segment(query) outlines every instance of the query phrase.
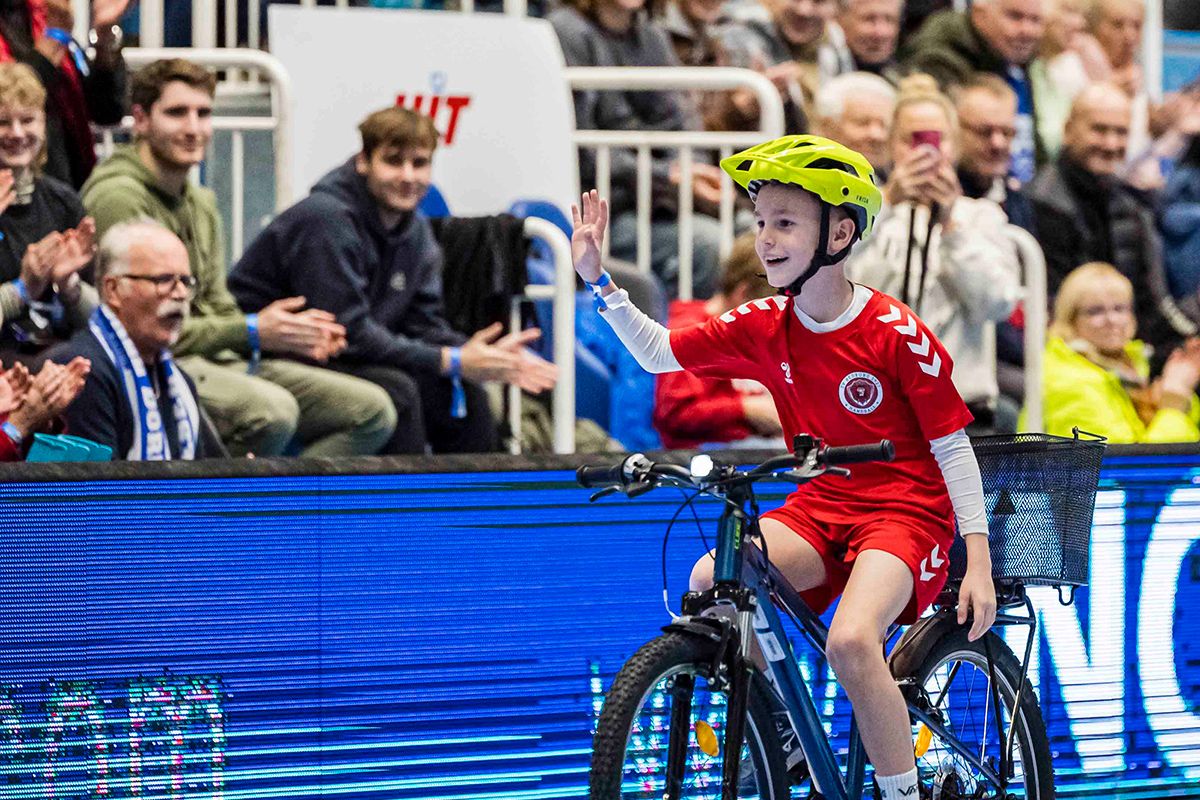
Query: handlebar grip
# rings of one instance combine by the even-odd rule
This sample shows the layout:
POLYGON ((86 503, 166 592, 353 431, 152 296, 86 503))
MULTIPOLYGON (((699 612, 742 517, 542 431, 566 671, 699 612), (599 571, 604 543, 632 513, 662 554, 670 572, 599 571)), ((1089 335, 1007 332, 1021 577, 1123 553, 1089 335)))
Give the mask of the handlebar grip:
POLYGON ((599 467, 582 466, 577 469, 576 479, 579 484, 586 488, 618 486, 624 483, 624 461, 613 466, 599 467))
POLYGON ((894 461, 895 451, 893 443, 889 440, 883 440, 879 443, 836 447, 827 447, 819 456, 819 461, 830 466, 879 461, 894 461))

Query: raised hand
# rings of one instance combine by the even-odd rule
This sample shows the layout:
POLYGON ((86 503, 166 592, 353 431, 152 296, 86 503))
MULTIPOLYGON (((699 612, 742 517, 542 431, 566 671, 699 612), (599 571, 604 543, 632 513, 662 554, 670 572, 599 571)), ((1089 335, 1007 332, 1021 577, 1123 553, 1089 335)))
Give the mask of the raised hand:
POLYGON ((10 414, 9 421, 24 435, 42 429, 54 418, 63 412, 78 395, 83 387, 90 369, 90 362, 78 356, 66 366, 47 361, 32 380, 23 403, 10 414))
POLYGON ((50 284, 53 265, 58 261, 65 245, 64 233, 53 231, 40 240, 29 245, 22 257, 20 277, 24 284, 29 297, 35 300, 40 298, 50 284))
POLYGON ((607 201, 600 198, 598 192, 594 189, 583 194, 581 199, 582 213, 579 206, 572 204, 573 231, 571 243, 572 247, 572 259, 577 272, 586 283, 594 283, 599 279, 602 271, 601 258, 604 240, 609 220, 609 210, 607 201))

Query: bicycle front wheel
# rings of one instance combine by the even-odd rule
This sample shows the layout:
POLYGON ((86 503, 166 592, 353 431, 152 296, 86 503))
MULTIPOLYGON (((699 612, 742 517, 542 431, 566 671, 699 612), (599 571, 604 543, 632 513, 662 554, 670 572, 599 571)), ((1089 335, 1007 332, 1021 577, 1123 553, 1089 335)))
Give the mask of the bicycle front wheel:
MULTIPOLYGON (((728 688, 712 674, 716 643, 688 634, 669 633, 644 645, 619 671, 607 696, 595 732, 590 778, 591 800, 660 800, 669 795, 668 783, 678 786, 676 797, 688 800, 719 799, 721 790, 728 688), (678 774, 669 776, 668 764, 675 764, 678 774)), ((782 747, 771 715, 771 706, 763 680, 756 673, 752 680, 738 774, 739 799, 784 800, 790 796, 782 747)))
POLYGON ((932 797, 944 800, 971 798, 1002 800, 1011 795, 1038 800, 1054 800, 1054 784, 1050 750, 1037 699, 1027 680, 1022 691, 1019 706, 1014 712, 1014 702, 1021 675, 1020 663, 1005 643, 992 632, 975 642, 968 641, 966 629, 959 629, 942 638, 921 663, 908 671, 927 701, 926 709, 939 720, 954 741, 929 734, 929 729, 916 725, 917 768, 922 784, 933 787, 932 797), (1009 772, 1004 790, 995 781, 1005 772, 1009 772), (1013 742, 1009 752, 1010 729, 1013 742), (987 665, 990 650, 992 666, 987 665), (1008 750, 1010 757, 1001 757, 1008 750))

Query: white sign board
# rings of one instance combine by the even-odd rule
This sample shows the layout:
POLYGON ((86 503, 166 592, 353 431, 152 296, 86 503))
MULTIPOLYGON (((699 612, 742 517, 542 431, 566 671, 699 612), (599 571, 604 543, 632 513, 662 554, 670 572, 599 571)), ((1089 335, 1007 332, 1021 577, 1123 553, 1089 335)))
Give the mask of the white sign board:
POLYGON ((551 200, 566 212, 578 195, 577 160, 571 141, 574 119, 569 89, 563 77, 563 57, 554 31, 546 21, 491 14, 472 15, 391 9, 306 8, 274 4, 269 9, 270 50, 284 64, 292 81, 294 101, 290 130, 295 161, 292 172, 298 201, 320 177, 361 149, 357 126, 371 112, 397 104, 431 115, 443 139, 434 156, 434 181, 455 215, 493 214, 506 210, 515 199, 551 200))

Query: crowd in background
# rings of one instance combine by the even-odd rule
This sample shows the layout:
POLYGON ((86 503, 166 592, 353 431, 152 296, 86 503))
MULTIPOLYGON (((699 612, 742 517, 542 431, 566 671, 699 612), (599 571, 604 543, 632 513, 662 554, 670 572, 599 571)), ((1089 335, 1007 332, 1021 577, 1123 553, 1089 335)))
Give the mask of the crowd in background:
MULTIPOLYGON (((500 384, 514 384, 529 395, 532 421, 558 376, 535 350, 538 330, 502 331, 507 314, 482 287, 524 282, 524 252, 519 223, 430 220, 419 208, 429 188, 439 134, 428 117, 400 108, 381 109, 360 123, 361 147, 227 263, 217 198, 188 178, 209 152, 216 78, 184 59, 163 60, 128 75, 121 57, 122 0, 96 0, 91 47, 69 41, 70 6, 61 0, 1 0, 0 28, 0 460, 19 460, 43 434, 69 432, 132 460, 234 456, 404 454, 495 451, 504 443, 500 384), (92 125, 114 124, 129 113, 134 138, 97 166, 92 125), (509 249, 508 259, 480 258, 509 249)), ((975 417, 972 433, 1016 431, 1026 392, 1043 393, 1046 431, 1061 434, 1076 426, 1125 442, 1200 440, 1200 87, 1151 99, 1138 60, 1145 10, 1141 0, 975 0, 965 12, 937 0, 567 0, 546 13, 570 66, 739 66, 762 72, 781 93, 788 133, 815 133, 839 140, 869 158, 886 201, 872 235, 852 254, 847 274, 910 305, 944 342, 954 360, 953 380, 975 417), (1033 236, 1045 257, 1052 315, 1042 387, 1024 385, 1023 271, 1030 267, 1017 230, 1033 236)), ((775 406, 761 385, 632 375, 612 391, 640 419, 612 419, 609 432, 580 430, 589 447, 779 444, 775 406)), ((674 326, 691 324, 769 293, 754 257, 748 204, 737 209, 741 237, 723 261, 717 217, 723 176, 711 155, 696 160, 692 177, 695 301, 643 304, 674 326)), ((748 92, 577 92, 574 99, 578 129, 749 130, 758 125, 757 100, 748 92)), ((656 150, 652 158, 651 279, 639 291, 675 299, 679 291, 678 153, 656 150)), ((611 159, 613 271, 637 252, 634 155, 617 149, 611 159)), ((579 315, 579 339, 609 361, 621 356, 587 313, 579 315)), ((581 184, 595 182, 595 162, 583 151, 581 184)))

